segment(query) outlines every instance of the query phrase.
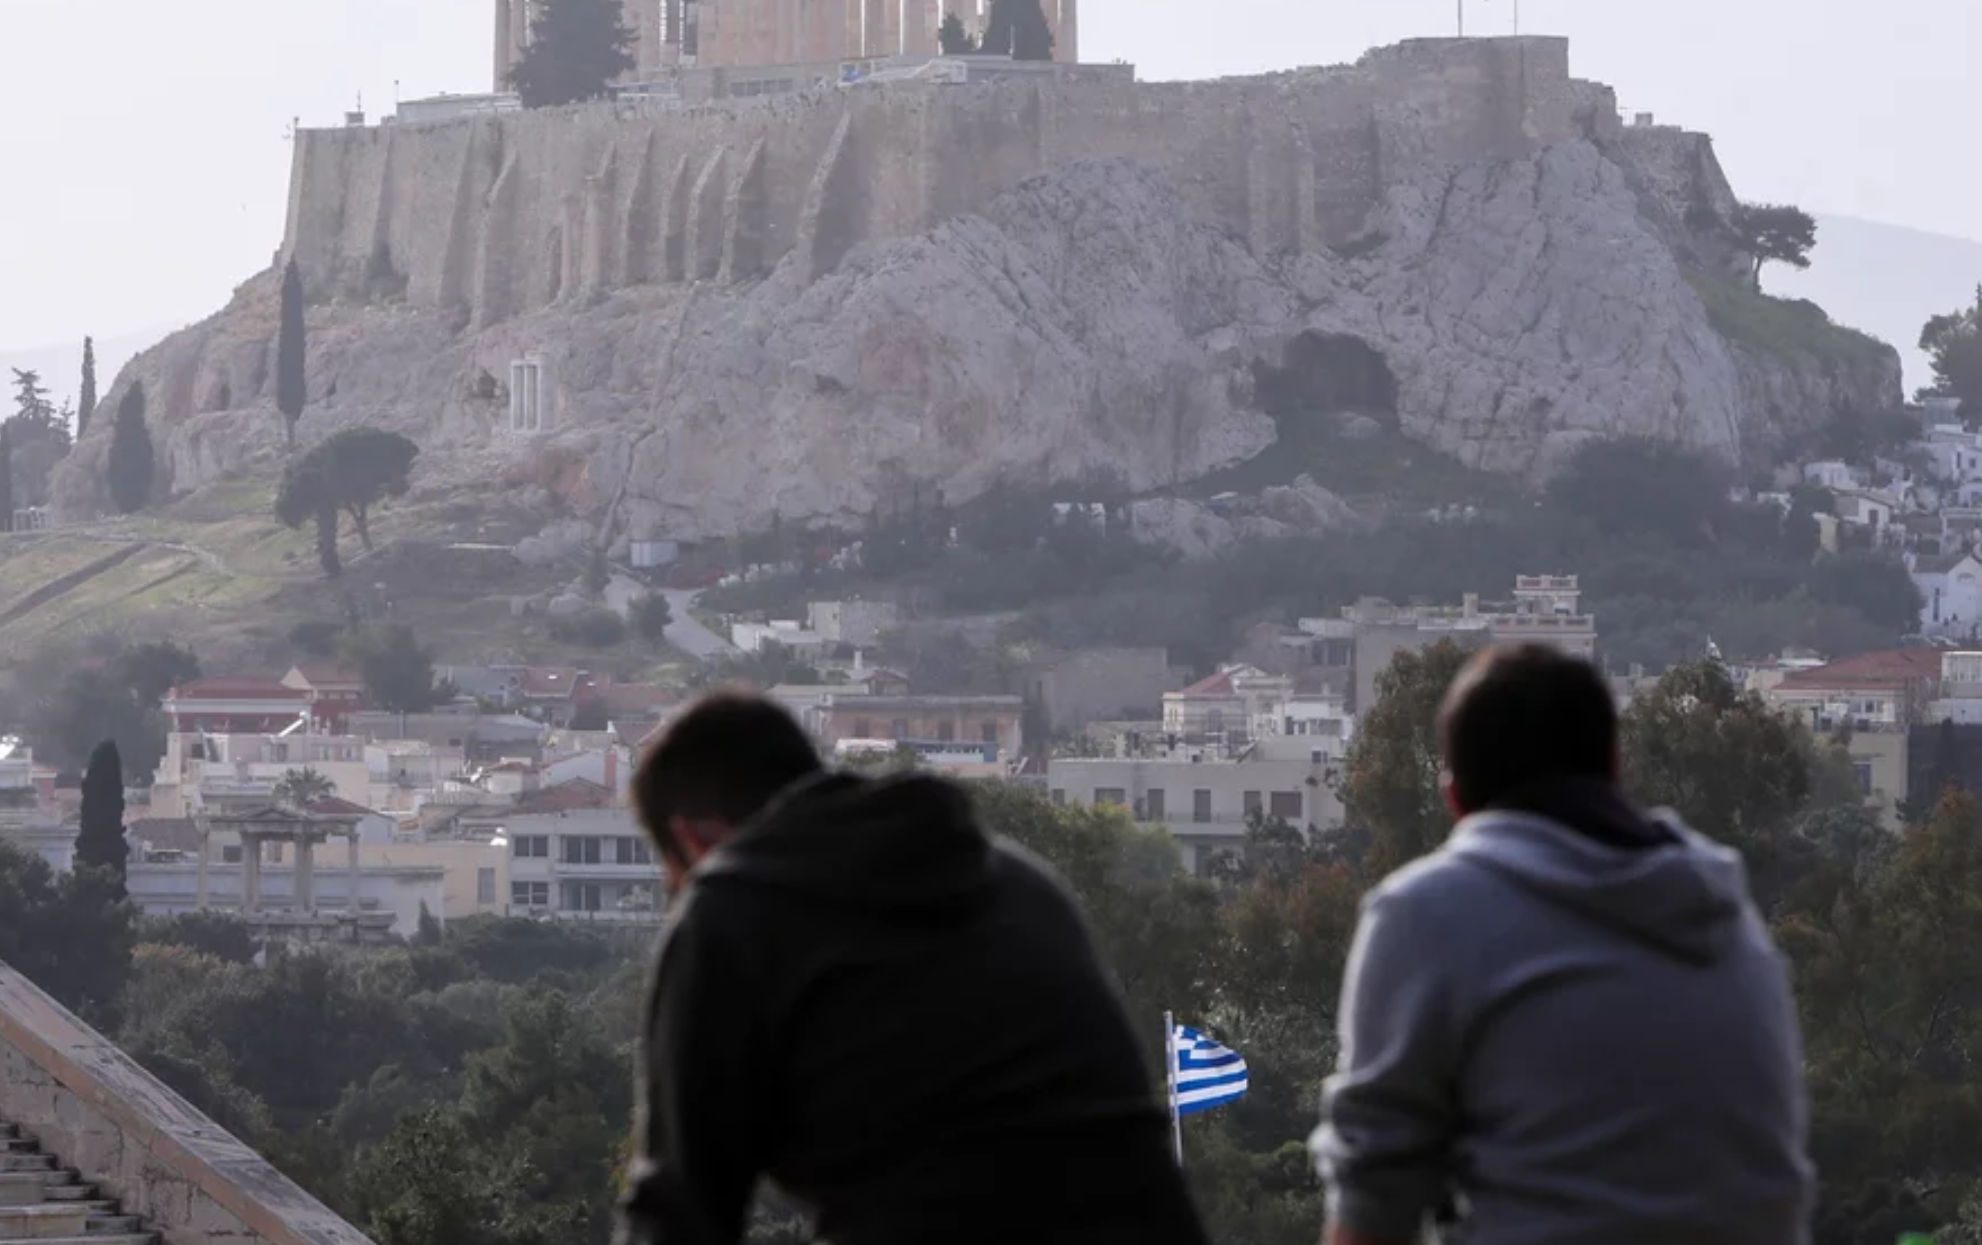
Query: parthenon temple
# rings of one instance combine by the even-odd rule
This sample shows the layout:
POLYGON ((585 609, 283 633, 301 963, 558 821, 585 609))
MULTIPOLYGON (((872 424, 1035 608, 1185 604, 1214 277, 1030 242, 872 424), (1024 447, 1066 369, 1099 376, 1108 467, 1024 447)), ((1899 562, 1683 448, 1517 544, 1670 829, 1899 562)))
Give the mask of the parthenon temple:
MULTIPOLYGON (((954 14, 974 36, 985 29, 992 0, 620 0, 625 26, 635 34, 633 81, 680 66, 739 67, 808 64, 898 56, 931 56, 938 52, 938 31, 944 19, 954 14)), ((506 90, 509 73, 530 41, 531 25, 539 0, 495 0, 495 90, 506 90)), ((1055 43, 1055 60, 1078 62, 1078 0, 1041 0, 1055 43)))

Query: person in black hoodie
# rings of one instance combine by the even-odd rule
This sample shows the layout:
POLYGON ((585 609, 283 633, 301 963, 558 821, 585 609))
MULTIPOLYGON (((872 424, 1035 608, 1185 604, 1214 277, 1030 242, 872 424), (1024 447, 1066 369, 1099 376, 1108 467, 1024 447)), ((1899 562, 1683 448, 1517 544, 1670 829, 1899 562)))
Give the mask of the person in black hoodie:
POLYGON ((1202 1245, 1205 1239, 1169 1147, 1166 1121, 1129 1025, 1071 897, 1038 860, 984 833, 962 788, 922 774, 878 780, 825 773, 804 734, 776 704, 752 697, 715 695, 683 716, 641 766, 634 795, 677 894, 650 1001, 641 1110, 620 1235, 622 1245, 728 1245, 741 1239, 755 1188, 764 1177, 811 1214, 819 1238, 837 1245, 1005 1244, 1202 1245))

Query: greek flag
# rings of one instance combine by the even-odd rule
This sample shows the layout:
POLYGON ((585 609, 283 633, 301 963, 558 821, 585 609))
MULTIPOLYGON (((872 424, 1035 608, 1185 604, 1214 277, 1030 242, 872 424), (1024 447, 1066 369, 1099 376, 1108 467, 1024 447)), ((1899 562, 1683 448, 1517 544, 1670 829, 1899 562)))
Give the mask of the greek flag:
POLYGON ((1224 1105, 1241 1098, 1247 1091, 1249 1082, 1246 1063, 1239 1054, 1192 1028, 1173 1024, 1170 1043, 1173 1105, 1175 1115, 1182 1117, 1224 1105))

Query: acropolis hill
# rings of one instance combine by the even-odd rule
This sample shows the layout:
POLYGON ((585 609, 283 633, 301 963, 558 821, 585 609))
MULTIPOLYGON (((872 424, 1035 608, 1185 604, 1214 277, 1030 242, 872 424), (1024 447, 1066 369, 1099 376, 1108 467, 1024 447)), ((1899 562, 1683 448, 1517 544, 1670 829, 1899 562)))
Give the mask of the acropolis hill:
MULTIPOLYGON (((1737 201, 1705 135, 1621 119, 1611 89, 1573 77, 1564 39, 1421 40, 1371 52, 1355 65, 1196 83, 1139 84, 1123 66, 1047 66, 990 80, 873 82, 695 104, 668 97, 299 133, 281 261, 296 258, 312 302, 308 441, 360 422, 397 428, 422 443, 430 487, 507 481, 613 536, 703 538, 795 519, 853 523, 907 488, 934 486, 960 501, 1001 480, 1110 483, 1156 492, 1270 450, 1279 418, 1352 411, 1493 470, 1535 474, 1590 435, 1647 434, 1753 461, 1837 409, 1896 405, 1900 372, 1893 352, 1802 310, 1745 327, 1751 302, 1725 224, 1737 201)), ((170 487, 185 491, 279 454, 283 431, 271 408, 276 269, 246 283, 226 310, 140 357, 110 392, 143 378, 170 487)), ((61 495, 73 512, 96 507, 105 437, 93 432, 65 470, 61 495)))

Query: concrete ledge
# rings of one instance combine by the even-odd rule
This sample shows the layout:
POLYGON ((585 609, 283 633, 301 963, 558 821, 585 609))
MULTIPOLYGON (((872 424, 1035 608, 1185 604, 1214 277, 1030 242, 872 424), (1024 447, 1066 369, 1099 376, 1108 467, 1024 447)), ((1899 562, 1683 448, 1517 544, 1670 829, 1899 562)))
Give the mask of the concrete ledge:
POLYGON ((49 1152, 121 1201, 126 1213, 140 1216, 171 1245, 372 1245, 364 1236, 17 972, 0 963, 0 1117, 33 1134, 49 1152))

